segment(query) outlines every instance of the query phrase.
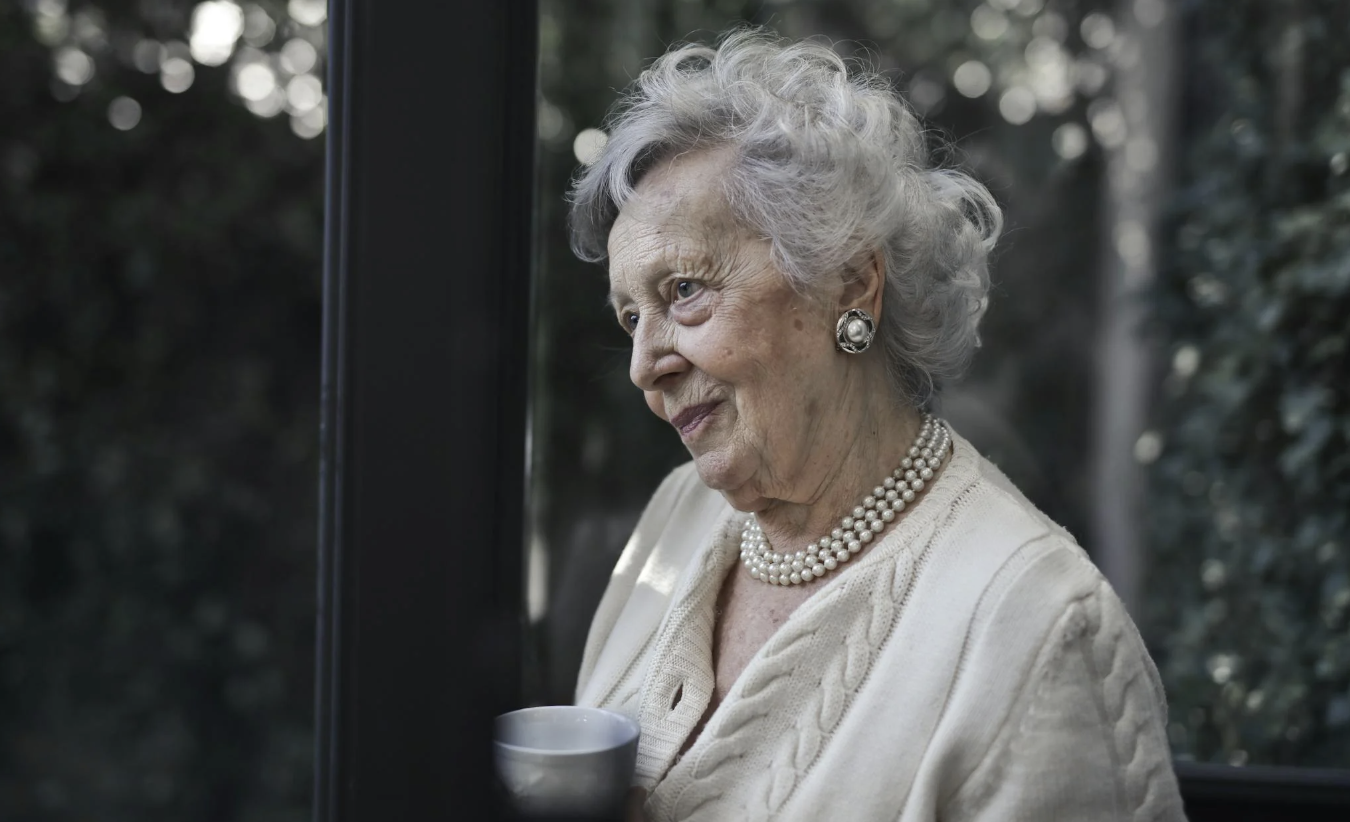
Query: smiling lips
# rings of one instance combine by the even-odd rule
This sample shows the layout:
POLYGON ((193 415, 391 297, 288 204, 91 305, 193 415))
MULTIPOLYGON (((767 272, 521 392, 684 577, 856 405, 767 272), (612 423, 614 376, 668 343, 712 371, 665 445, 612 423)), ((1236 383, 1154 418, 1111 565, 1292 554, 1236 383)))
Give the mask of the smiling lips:
POLYGON ((715 402, 707 402, 685 408, 670 419, 671 424, 679 431, 682 437, 686 437, 694 432, 700 425, 712 412, 719 403, 715 402))

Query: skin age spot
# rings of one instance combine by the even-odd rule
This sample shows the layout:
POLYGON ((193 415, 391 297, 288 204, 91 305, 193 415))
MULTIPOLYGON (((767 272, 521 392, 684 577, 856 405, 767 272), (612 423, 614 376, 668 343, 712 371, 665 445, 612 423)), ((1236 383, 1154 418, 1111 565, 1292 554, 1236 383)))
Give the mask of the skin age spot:
POLYGON ((794 327, 797 331, 801 331, 805 328, 803 322, 799 319, 794 319, 794 327))

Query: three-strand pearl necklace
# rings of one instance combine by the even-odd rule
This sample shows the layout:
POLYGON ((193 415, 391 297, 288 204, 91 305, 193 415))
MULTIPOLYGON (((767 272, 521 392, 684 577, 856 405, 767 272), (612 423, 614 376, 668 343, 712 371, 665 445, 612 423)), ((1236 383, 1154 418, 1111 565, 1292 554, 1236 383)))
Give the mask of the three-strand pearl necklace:
POLYGON ((749 517, 743 530, 740 557, 746 569, 753 578, 775 585, 798 585, 824 576, 855 556, 924 491, 951 448, 951 437, 945 423, 925 413, 921 430, 900 466, 867 496, 831 533, 800 551, 780 553, 772 550, 754 515, 749 517))

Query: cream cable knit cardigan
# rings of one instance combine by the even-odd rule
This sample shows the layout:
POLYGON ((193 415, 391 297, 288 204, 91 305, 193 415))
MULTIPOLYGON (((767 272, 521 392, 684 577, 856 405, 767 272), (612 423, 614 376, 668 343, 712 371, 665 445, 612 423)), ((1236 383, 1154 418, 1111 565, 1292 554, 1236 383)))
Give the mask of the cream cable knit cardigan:
POLYGON ((988 820, 992 822, 1071 820, 1184 820, 1165 735, 1166 706, 1158 674, 1120 601, 1072 538, 1033 507, 1000 472, 957 435, 951 461, 917 506, 876 544, 804 602, 748 664, 687 754, 678 751, 707 708, 715 684, 711 655, 715 601, 724 575, 737 558, 743 517, 699 481, 691 463, 675 470, 659 487, 622 555, 591 626, 579 680, 578 704, 610 708, 637 718, 642 728, 636 782, 650 790, 645 812, 652 822, 683 820, 988 820))

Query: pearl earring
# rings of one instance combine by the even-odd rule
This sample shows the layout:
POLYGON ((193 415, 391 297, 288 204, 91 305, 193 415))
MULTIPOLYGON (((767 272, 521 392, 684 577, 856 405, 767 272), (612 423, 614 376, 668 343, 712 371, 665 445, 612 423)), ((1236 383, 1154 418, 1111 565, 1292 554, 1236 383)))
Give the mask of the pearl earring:
POLYGON ((855 308, 843 313, 836 326, 836 340, 837 348, 845 353, 856 354, 865 351, 870 345, 875 335, 875 323, 872 316, 865 311, 855 308))

